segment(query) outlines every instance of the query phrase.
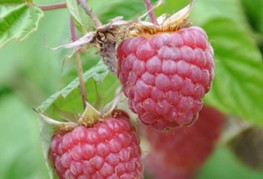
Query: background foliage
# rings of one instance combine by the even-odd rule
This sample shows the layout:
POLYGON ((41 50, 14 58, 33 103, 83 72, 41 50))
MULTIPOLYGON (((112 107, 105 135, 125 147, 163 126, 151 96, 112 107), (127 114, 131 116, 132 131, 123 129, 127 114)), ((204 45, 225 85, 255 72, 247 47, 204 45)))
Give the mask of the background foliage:
MULTIPOLYGON (((4 45, 0 50, 0 164, 0 178, 7 179, 42 179, 49 178, 40 146, 39 126, 37 116, 32 109, 37 107, 48 98, 45 104, 42 104, 41 109, 50 115, 58 118, 54 112, 55 105, 65 110, 69 109, 79 112, 80 100, 76 84, 72 83, 76 76, 76 67, 74 59, 64 59, 71 50, 63 50, 53 51, 49 48, 70 42, 69 21, 69 11, 65 9, 43 12, 34 5, 28 6, 31 2, 27 0, 27 5, 21 0, 1 0, 0 5, 0 46, 4 45), (59 92, 63 88, 71 83, 67 88, 59 92), (48 97, 53 94, 53 99, 48 97)), ((193 24, 203 27, 207 32, 215 51, 216 75, 211 92, 205 97, 205 102, 216 107, 229 115, 237 116, 243 119, 261 126, 263 125, 263 89, 263 63, 262 59, 263 45, 263 0, 197 0, 191 14, 193 24)), ((212 156, 200 171, 199 178, 213 178, 220 179, 237 178, 241 179, 252 178, 258 179, 263 177, 263 172, 259 172, 249 168, 239 162, 226 146, 219 146, 212 156)), ((104 82, 97 85, 98 92, 101 99, 100 103, 105 103, 110 97, 118 83, 115 76, 109 75, 101 63, 95 67, 99 70, 91 68, 100 61, 93 48, 81 56, 86 74, 89 101, 96 102, 96 90, 94 79, 99 82, 105 77, 104 82), (113 88, 108 88, 113 84, 113 88)), ((128 1, 122 0, 99 0, 89 0, 89 4, 104 23, 117 16, 124 16, 126 20, 141 15, 144 11, 143 0, 128 1)), ((164 4, 156 10, 156 14, 173 13, 187 4, 189 0, 166 0, 164 4)), ((90 22, 87 17, 69 8, 80 31, 91 30, 90 22)), ((59 2, 55 0, 35 0, 34 4, 40 5, 59 2)), ((71 8, 77 5, 67 0, 71 8)))

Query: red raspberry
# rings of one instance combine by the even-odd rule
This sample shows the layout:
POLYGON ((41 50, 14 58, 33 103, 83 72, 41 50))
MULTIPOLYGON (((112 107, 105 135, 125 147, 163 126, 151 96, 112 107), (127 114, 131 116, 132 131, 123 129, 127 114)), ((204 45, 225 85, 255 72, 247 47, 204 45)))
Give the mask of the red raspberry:
POLYGON ((158 129, 192 124, 197 117, 197 114, 203 106, 202 101, 204 94, 208 92, 213 78, 214 72, 213 51, 208 41, 206 33, 200 27, 190 27, 184 28, 174 32, 162 32, 155 34, 149 34, 126 39, 119 45, 117 50, 118 64, 118 76, 123 86, 125 95, 129 98, 129 105, 132 111, 138 114, 141 121, 145 124, 150 125, 158 129))
POLYGON ((195 174, 195 172, 193 171, 181 171, 167 165, 157 158, 154 153, 151 153, 144 157, 143 161, 144 167, 146 174, 150 175, 150 178, 153 179, 190 179, 194 178, 195 174))
POLYGON ((225 116, 213 108, 206 106, 200 112, 199 118, 193 126, 185 128, 179 128, 164 132, 165 131, 159 131, 145 125, 141 125, 143 133, 146 138, 149 142, 152 150, 154 154, 163 160, 166 164, 176 168, 177 169, 189 171, 189 170, 193 171, 199 168, 210 155, 220 134, 223 125, 225 121, 225 116))
POLYGON ((52 139, 49 155, 51 160, 60 179, 112 179, 116 179, 123 178, 121 179, 142 178, 142 164, 140 159, 141 151, 139 147, 139 143, 134 126, 130 125, 129 117, 125 114, 119 111, 117 116, 107 118, 102 122, 97 123, 89 128, 83 126, 79 126, 70 131, 66 132, 62 130, 56 131, 52 139))

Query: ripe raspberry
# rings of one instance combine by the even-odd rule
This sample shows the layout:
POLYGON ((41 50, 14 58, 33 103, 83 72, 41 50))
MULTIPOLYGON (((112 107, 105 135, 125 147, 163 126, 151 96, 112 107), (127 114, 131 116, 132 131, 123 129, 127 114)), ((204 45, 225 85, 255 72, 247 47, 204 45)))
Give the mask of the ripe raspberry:
POLYGON ((157 158, 154 153, 149 153, 151 154, 146 154, 148 155, 144 157, 143 161, 145 172, 146 174, 150 175, 150 178, 153 179, 190 179, 194 178, 195 172, 193 171, 181 171, 167 165, 157 158))
POLYGON ((142 132, 147 140, 149 141, 151 148, 154 154, 163 160, 166 164, 181 170, 193 171, 199 168, 210 155, 220 134, 221 129, 225 121, 225 117, 221 113, 214 109, 208 106, 204 106, 200 113, 199 118, 193 126, 185 128, 179 128, 165 132, 156 130, 150 127, 141 124, 142 132))
POLYGON ((119 45, 117 50, 118 64, 118 69, 117 74, 123 86, 125 95, 129 98, 129 105, 132 111, 138 114, 141 121, 145 124, 150 125, 158 129, 192 124, 197 117, 197 114, 203 106, 202 101, 204 94, 208 92, 213 78, 214 73, 213 50, 208 41, 206 33, 200 28, 195 26, 187 28, 183 28, 177 31, 171 32, 162 32, 154 34, 148 34, 136 37, 126 39, 119 45))
POLYGON ((140 158, 141 152, 139 146, 139 140, 136 134, 135 128, 130 124, 128 116, 119 110, 114 116, 106 119, 102 122, 94 124, 93 127, 88 128, 83 126, 79 126, 70 131, 66 131, 60 130, 55 133, 52 139, 49 155, 51 160, 60 179, 103 179, 101 178, 113 179, 124 178, 122 179, 142 178, 142 164, 140 158))

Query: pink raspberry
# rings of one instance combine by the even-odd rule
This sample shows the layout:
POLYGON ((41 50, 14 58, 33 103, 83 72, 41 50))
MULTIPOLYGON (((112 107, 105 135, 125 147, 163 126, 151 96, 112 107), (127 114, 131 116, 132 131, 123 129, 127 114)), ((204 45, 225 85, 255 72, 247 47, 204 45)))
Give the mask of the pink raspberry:
POLYGON ((210 155, 214 148, 215 144, 217 140, 220 135, 221 130, 225 121, 225 116, 215 109, 207 106, 204 106, 199 115, 199 119, 197 121, 193 126, 181 128, 177 128, 166 132, 156 130, 148 126, 141 125, 142 132, 145 137, 149 142, 151 147, 152 152, 154 153, 155 157, 160 158, 165 164, 175 168, 178 170, 193 171, 197 170, 206 160, 210 155))
POLYGON ((56 173, 60 179, 116 179, 123 178, 121 179, 142 178, 142 165, 140 157, 141 155, 141 151, 139 147, 139 141, 134 126, 130 125, 130 120, 128 116, 119 110, 113 117, 110 117, 101 122, 95 124, 89 128, 83 126, 79 126, 70 131, 66 131, 60 130, 55 133, 52 139, 49 155, 51 160, 54 165, 56 173))
POLYGON ((194 27, 183 28, 177 31, 171 32, 162 32, 154 34, 146 34, 136 37, 126 39, 119 45, 117 50, 118 64, 118 69, 117 74, 123 86, 125 95, 129 98, 129 105, 132 111, 138 114, 140 120, 145 124, 150 125, 158 129, 170 128, 192 124, 196 118, 203 105, 202 97, 209 91, 214 74, 213 50, 209 43, 205 31, 198 27, 194 27))

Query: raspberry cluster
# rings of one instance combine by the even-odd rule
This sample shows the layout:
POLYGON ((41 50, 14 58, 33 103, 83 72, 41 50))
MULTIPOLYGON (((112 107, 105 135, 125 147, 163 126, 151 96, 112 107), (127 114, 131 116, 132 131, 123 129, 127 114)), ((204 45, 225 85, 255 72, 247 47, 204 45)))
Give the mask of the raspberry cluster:
MULTIPOLYGON (((195 172, 207 158, 211 152, 219 135, 223 122, 224 116, 217 111, 209 107, 204 107, 202 111, 204 95, 209 91, 214 74, 213 50, 208 41, 206 34, 201 28, 192 26, 180 29, 176 31, 146 34, 124 40, 117 48, 118 67, 117 74, 123 86, 124 92, 129 100, 129 105, 132 111, 137 113, 142 124, 142 132, 152 146, 152 156, 156 157, 145 163, 146 168, 157 178, 165 173, 167 178, 191 178, 195 172), (200 111, 198 122, 189 128, 175 128, 179 126, 188 126, 197 120, 200 111), (154 167, 161 169, 156 174, 154 167), (171 129, 166 131, 162 129, 171 129)), ((97 179, 101 178, 114 179, 143 178, 142 171, 141 151, 139 145, 139 140, 135 128, 131 125, 129 117, 124 111, 118 111, 112 116, 97 122, 92 122, 92 126, 87 127, 79 122, 78 126, 71 130, 59 129, 54 133, 50 148, 49 155, 59 179, 82 179, 86 178, 97 179)))
MULTIPOLYGON (((132 111, 137 114, 141 123, 142 134, 150 142, 151 152, 144 160, 146 170, 156 179, 167 178, 189 179, 193 177, 196 171, 204 162, 212 151, 219 135, 224 121, 224 116, 214 109, 206 106, 203 109, 203 97, 210 89, 214 74, 213 50, 209 42, 205 31, 195 26, 189 26, 188 17, 193 1, 190 4, 176 14, 157 24, 146 23, 139 20, 126 22, 115 18, 109 23, 98 27, 95 32, 88 33, 77 41, 63 47, 81 47, 85 44, 92 44, 98 47, 98 51, 111 71, 115 72, 117 67, 117 75, 122 85, 124 93, 128 98, 129 106, 132 111), (194 123, 199 118, 198 122, 194 123)), ((142 171, 141 150, 139 146, 139 138, 134 127, 130 122, 129 116, 125 112, 118 110, 114 110, 118 102, 110 103, 110 111, 105 114, 87 106, 81 118, 77 121, 71 121, 75 125, 69 130, 67 125, 56 130, 52 138, 49 153, 49 157, 59 178, 66 179, 143 179, 142 171)))
POLYGON ((154 34, 148 34, 126 39, 119 45, 117 50, 118 64, 118 76, 123 86, 125 95, 128 97, 131 110, 139 115, 139 119, 145 124, 152 126, 157 129, 173 128, 179 126, 186 126, 192 124, 196 119, 203 105, 202 98, 209 91, 214 74, 213 50, 209 43, 205 31, 198 27, 194 27, 183 28, 174 32, 165 32, 154 34))

